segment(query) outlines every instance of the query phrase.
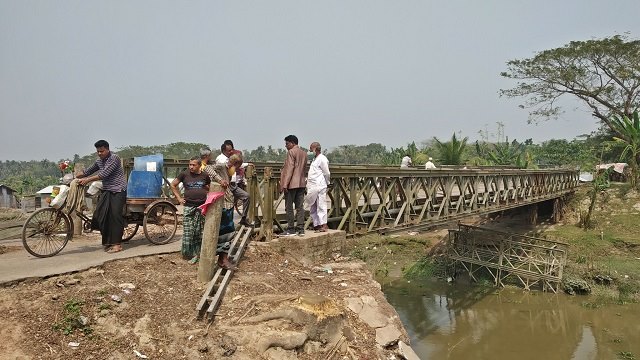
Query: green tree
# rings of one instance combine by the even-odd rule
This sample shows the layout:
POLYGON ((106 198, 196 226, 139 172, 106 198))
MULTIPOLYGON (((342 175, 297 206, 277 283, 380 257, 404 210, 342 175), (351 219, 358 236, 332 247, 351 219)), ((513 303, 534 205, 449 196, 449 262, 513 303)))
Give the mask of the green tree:
POLYGON ((330 162, 334 164, 377 164, 384 163, 387 158, 388 152, 383 144, 376 143, 372 143, 364 146, 352 145, 342 145, 332 149, 326 153, 327 156, 330 162))
POLYGON ((603 146, 606 139, 598 137, 596 140, 591 135, 585 139, 576 139, 569 141, 565 139, 552 139, 544 142, 538 145, 529 146, 529 150, 533 153, 538 165, 546 167, 569 167, 573 168, 578 167, 582 169, 592 170, 597 162, 599 157, 605 149, 610 148, 603 146))
POLYGON ((557 118, 561 111, 557 100, 565 95, 577 99, 589 108, 595 117, 615 131, 610 115, 629 116, 640 104, 640 40, 630 40, 625 36, 618 35, 608 38, 584 41, 574 41, 562 47, 540 52, 530 59, 507 61, 507 71, 501 73, 501 76, 518 81, 514 88, 500 90, 501 95, 509 97, 523 97, 527 99, 523 107, 531 109, 529 120, 557 118))
POLYGON ((509 142, 507 138, 504 142, 490 143, 485 142, 481 143, 477 141, 475 146, 478 156, 483 159, 489 164, 494 165, 500 165, 515 166, 519 168, 525 168, 529 167, 531 156, 527 151, 527 147, 524 143, 520 143, 516 140, 509 142))
POLYGON ((619 117, 615 115, 611 117, 611 122, 616 133, 623 135, 620 137, 614 137, 614 141, 626 144, 621 155, 621 160, 629 158, 629 164, 631 167, 631 183, 635 188, 638 184, 638 161, 640 154, 640 119, 638 111, 634 111, 631 119, 627 116, 619 117))
POLYGON ((464 137, 462 140, 458 140, 455 133, 452 136, 450 141, 446 142, 441 142, 438 138, 434 137, 436 143, 436 147, 439 154, 439 158, 440 162, 444 165, 459 165, 463 164, 464 160, 464 154, 466 150, 467 145, 468 137, 464 137))

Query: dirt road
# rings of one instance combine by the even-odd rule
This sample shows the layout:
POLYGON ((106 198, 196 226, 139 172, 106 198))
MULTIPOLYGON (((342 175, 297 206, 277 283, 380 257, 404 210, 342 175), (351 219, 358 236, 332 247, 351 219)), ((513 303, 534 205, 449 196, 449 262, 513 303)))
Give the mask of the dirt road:
POLYGON ((408 339, 396 312, 387 302, 365 264, 333 250, 335 243, 344 244, 345 232, 333 232, 314 242, 314 234, 263 243, 251 243, 235 273, 212 323, 196 318, 195 306, 202 296, 206 285, 196 281, 197 266, 188 264, 178 253, 155 255, 148 254, 177 251, 180 241, 161 246, 150 245, 143 237, 137 238, 120 253, 111 255, 103 252, 97 235, 78 238, 58 255, 48 259, 36 259, 28 255, 18 242, 4 242, 0 262, 3 279, 43 276, 72 272, 68 274, 19 282, 13 280, 0 289, 0 359, 127 359, 147 357, 153 359, 300 359, 339 358, 362 359, 417 358, 406 344, 408 339), (332 257, 322 259, 313 255, 322 245, 331 250, 332 257))

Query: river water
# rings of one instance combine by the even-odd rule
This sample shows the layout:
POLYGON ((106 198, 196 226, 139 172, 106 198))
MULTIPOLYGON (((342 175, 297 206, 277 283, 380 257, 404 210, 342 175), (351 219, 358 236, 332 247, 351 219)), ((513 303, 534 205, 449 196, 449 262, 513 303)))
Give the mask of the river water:
POLYGON ((411 339, 411 346, 422 359, 439 359, 548 360, 640 359, 640 304, 613 305, 597 308, 583 305, 589 302, 589 297, 524 291, 519 289, 492 289, 440 282, 417 283, 399 279, 383 284, 383 290, 389 303, 395 307, 411 339))

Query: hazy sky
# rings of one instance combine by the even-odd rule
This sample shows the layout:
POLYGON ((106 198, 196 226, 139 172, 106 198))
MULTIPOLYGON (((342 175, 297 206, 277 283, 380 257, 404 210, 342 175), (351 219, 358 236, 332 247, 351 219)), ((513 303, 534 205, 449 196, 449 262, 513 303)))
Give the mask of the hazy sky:
POLYGON ((304 147, 316 139, 326 148, 344 144, 364 145, 376 141, 392 148, 436 137, 449 138, 454 131, 474 139, 485 125, 495 133, 497 120, 503 123, 510 139, 542 141, 552 138, 571 138, 595 130, 596 124, 584 107, 568 106, 562 120, 535 125, 527 125, 528 112, 517 107, 521 102, 498 97, 498 90, 515 84, 498 76, 509 59, 531 57, 538 51, 562 46, 570 41, 604 37, 629 32, 632 39, 640 35, 640 0, 594 1, 586 0, 486 1, 374 1, 325 0, 319 1, 186 1, 0 0, 0 160, 58 159, 91 153, 96 139, 105 138, 116 148, 131 145, 157 145, 181 141, 206 143, 217 149, 224 139, 233 139, 239 149, 252 149, 260 145, 284 146, 284 136, 296 133, 304 147))

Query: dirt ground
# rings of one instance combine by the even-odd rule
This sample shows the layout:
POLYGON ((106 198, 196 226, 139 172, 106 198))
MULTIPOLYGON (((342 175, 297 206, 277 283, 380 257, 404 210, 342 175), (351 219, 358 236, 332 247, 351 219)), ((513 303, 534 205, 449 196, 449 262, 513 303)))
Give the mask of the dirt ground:
MULTIPOLYGON (((320 264, 306 265, 293 256, 264 243, 252 243, 242 259, 213 322, 196 318, 195 306, 204 293, 205 285, 196 281, 197 265, 190 265, 177 254, 148 256, 110 262, 100 267, 73 274, 20 283, 0 289, 0 359, 131 359, 140 358, 161 359, 382 359, 397 358, 397 344, 385 349, 376 344, 376 332, 347 307, 345 299, 370 295, 379 305, 380 313, 402 328, 394 309, 386 302, 378 284, 362 262, 356 261, 345 254, 335 254, 328 267, 320 264)), ((402 329, 401 340, 408 343, 406 335, 402 329)))

